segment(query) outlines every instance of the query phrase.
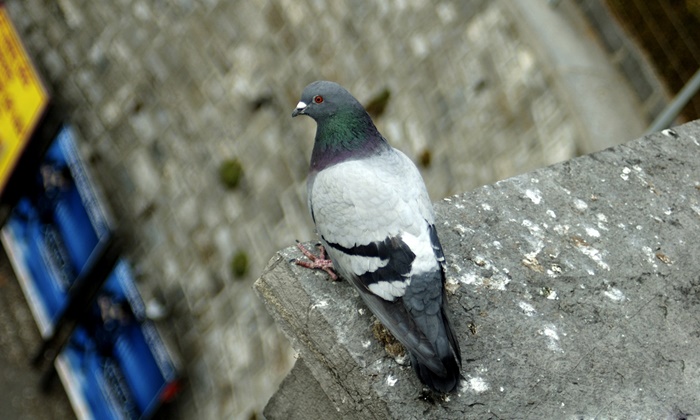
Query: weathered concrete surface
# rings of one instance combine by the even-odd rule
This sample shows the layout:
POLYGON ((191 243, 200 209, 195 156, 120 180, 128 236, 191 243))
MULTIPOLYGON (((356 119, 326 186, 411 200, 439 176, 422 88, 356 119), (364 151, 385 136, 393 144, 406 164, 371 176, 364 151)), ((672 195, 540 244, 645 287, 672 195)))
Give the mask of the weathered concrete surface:
POLYGON ((269 419, 285 419, 289 420, 304 419, 318 419, 327 418, 330 413, 335 415, 336 411, 332 403, 319 387, 318 383, 303 360, 299 359, 295 364, 293 369, 280 385, 278 392, 274 394, 266 406, 263 415, 269 419))
POLYGON ((458 393, 443 401, 429 402, 420 398, 421 386, 411 369, 388 356, 369 330, 374 320, 348 282, 329 282, 325 274, 296 267, 288 261, 301 255, 292 247, 278 253, 256 284, 257 291, 341 416, 349 418, 383 417, 408 418, 562 418, 570 416, 595 417, 679 418, 700 413, 700 266, 700 122, 693 122, 675 129, 497 183, 436 203, 439 231, 449 264, 447 274, 451 293, 450 304, 464 357, 463 382, 458 393))

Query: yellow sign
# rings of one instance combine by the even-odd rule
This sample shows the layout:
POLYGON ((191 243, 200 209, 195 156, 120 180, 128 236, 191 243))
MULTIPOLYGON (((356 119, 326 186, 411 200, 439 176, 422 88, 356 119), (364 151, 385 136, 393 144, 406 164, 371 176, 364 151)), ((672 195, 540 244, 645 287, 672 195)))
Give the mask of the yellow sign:
POLYGON ((16 163, 29 140, 48 102, 48 95, 37 75, 24 49, 4 7, 0 5, 0 190, 4 187, 16 163))

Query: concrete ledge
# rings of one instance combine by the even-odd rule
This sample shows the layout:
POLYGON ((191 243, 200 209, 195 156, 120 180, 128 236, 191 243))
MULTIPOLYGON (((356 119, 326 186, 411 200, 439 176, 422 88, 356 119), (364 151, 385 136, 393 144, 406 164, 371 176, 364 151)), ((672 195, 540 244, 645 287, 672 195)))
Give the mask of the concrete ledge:
MULTIPOLYGON (((277 253, 255 286, 271 314, 291 341, 319 387, 306 375, 302 394, 329 402, 316 407, 337 418, 457 418, 474 417, 561 418, 566 416, 663 418, 700 415, 700 259, 700 122, 694 122, 632 142, 503 181, 437 203, 439 230, 449 264, 450 305, 464 356, 463 382, 458 393, 439 401, 421 398, 422 387, 409 366, 397 363, 371 335, 373 318, 349 284, 329 282, 324 274, 290 265, 289 260, 300 256, 293 246, 277 253)), ((265 414, 274 419, 299 410, 293 406, 271 405, 265 414)), ((283 385, 281 392, 292 393, 295 385, 283 385)))
POLYGON ((267 419, 319 419, 328 418, 336 413, 334 406, 320 388, 318 383, 313 375, 301 358, 295 364, 292 370, 280 385, 279 390, 271 398, 265 408, 263 414, 267 419))

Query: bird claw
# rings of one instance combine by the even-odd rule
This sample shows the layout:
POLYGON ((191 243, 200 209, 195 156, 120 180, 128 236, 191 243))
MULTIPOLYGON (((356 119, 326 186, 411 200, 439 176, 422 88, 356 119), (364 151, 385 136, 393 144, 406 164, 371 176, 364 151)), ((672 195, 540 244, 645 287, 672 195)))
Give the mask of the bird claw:
POLYGON ((299 259, 292 260, 294 263, 299 266, 311 269, 319 269, 325 271, 333 281, 338 281, 338 275, 333 270, 333 264, 331 260, 326 257, 326 253, 324 248, 321 244, 317 245, 319 249, 319 256, 315 256, 312 252, 305 248, 302 244, 297 241, 297 247, 309 261, 303 261, 299 259))

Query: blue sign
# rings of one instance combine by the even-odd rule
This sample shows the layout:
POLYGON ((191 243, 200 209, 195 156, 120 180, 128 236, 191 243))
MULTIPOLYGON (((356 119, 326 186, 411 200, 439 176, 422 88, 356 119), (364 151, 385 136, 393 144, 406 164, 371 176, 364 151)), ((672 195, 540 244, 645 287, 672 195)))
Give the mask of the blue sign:
POLYGON ((55 365, 75 410, 81 419, 141 419, 151 417, 162 403, 177 394, 179 383, 176 364, 152 322, 147 319, 144 306, 128 264, 124 259, 119 259, 109 275, 94 279, 84 273, 93 270, 104 244, 113 238, 114 225, 109 216, 77 149, 73 131, 68 127, 63 128, 49 149, 34 179, 29 180, 27 189, 2 230, 2 240, 45 342, 49 342, 68 308, 79 308, 80 316, 74 331, 58 356, 55 365), (86 279, 104 282, 94 298, 71 292, 79 289, 77 283, 86 284, 86 279), (89 302, 74 302, 80 298, 89 302))
POLYGON ((92 305, 89 317, 82 321, 58 359, 56 365, 74 406, 83 418, 108 419, 136 419, 149 418, 162 403, 176 395, 180 385, 176 368, 154 325, 146 317, 142 300, 135 288, 134 280, 128 265, 124 260, 120 260, 92 305))
POLYGON ((113 224, 100 200, 79 154, 74 138, 74 132, 68 127, 64 127, 49 149, 37 175, 27 183, 27 191, 17 205, 2 231, 2 239, 26 297, 29 301, 35 319, 44 338, 52 334, 57 320, 67 304, 68 290, 83 269, 100 242, 108 238, 113 224))

